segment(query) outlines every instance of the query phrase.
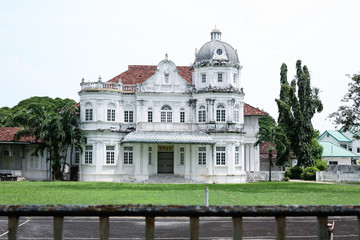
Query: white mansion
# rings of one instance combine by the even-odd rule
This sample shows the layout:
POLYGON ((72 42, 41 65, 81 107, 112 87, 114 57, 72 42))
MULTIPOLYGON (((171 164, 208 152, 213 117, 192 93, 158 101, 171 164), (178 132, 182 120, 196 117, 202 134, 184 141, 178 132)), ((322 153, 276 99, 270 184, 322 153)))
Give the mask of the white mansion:
POLYGON ((204 44, 196 54, 194 63, 189 67, 178 67, 166 57, 156 66, 130 65, 128 70, 108 81, 81 82, 80 101, 80 122, 87 139, 83 154, 77 154, 79 165, 79 180, 84 181, 131 181, 140 182, 147 181, 152 175, 171 174, 196 182, 241 183, 246 181, 246 171, 260 171, 259 148, 254 146, 255 135, 258 130, 258 119, 267 114, 245 103, 240 79, 242 66, 239 61, 237 51, 231 46, 221 40, 221 32, 215 28, 211 33, 211 41, 204 44))

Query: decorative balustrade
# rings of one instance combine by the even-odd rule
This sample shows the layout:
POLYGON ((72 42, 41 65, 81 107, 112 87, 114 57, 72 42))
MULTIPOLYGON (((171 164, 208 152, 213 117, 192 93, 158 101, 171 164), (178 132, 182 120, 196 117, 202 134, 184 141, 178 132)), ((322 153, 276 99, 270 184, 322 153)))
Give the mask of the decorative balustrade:
POLYGON ((190 235, 191 239, 199 239, 200 217, 232 217, 233 221, 233 239, 242 239, 243 231, 243 217, 276 217, 276 226, 277 239, 286 239, 286 216, 294 217, 313 216, 317 217, 317 233, 318 239, 329 239, 329 235, 328 216, 358 216, 358 226, 360 226, 360 205, 315 205, 303 206, 299 205, 289 206, 278 205, 272 206, 201 206, 165 205, 0 205, 0 216, 8 216, 8 239, 17 239, 17 231, 20 216, 54 216, 54 239, 63 239, 63 228, 64 216, 99 216, 100 239, 109 239, 110 229, 110 224, 109 217, 114 216, 130 217, 135 216, 145 216, 145 239, 154 239, 155 217, 190 217, 190 235))
POLYGON ((127 85, 111 82, 82 82, 81 85, 81 90, 84 91, 93 91, 97 90, 108 91, 116 91, 124 93, 135 93, 136 91, 136 85, 127 85))

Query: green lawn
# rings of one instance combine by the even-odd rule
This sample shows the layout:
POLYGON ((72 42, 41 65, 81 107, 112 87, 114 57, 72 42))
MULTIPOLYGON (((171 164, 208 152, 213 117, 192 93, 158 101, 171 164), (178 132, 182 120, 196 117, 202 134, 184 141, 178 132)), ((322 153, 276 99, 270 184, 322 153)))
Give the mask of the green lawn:
POLYGON ((279 182, 263 182, 243 184, 145 184, 123 183, 79 182, 33 182, 26 181, 22 182, 0 182, 0 204, 168 204, 191 205, 203 205, 205 197, 205 187, 209 186, 209 205, 323 205, 328 204, 332 205, 343 204, 360 204, 360 185, 336 185, 311 183, 279 182))

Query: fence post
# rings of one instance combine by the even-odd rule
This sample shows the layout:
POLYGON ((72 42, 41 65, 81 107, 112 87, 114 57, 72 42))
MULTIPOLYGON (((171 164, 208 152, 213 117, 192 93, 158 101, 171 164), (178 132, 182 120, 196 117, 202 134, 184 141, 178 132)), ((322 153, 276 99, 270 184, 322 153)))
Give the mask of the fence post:
POLYGON ((146 222, 145 235, 145 239, 148 240, 153 240, 154 238, 154 217, 148 216, 147 216, 145 220, 146 222))
POLYGON ((64 217, 62 216, 58 216, 54 217, 53 223, 54 227, 53 225, 54 236, 54 240, 62 240, 63 238, 63 223, 64 217))
POLYGON ((286 235, 286 217, 280 216, 282 217, 276 217, 277 229, 277 240, 284 240, 286 235))
POLYGON ((199 217, 190 217, 190 239, 193 240, 198 240, 199 238, 199 217))
POLYGON ((11 240, 17 240, 17 230, 18 226, 19 218, 18 216, 12 217, 14 216, 9 216, 8 219, 8 239, 11 240))
POLYGON ((209 196, 208 187, 206 187, 205 192, 206 193, 205 198, 205 206, 207 206, 208 208, 209 204, 209 196))
POLYGON ((233 235, 233 239, 236 240, 241 240, 242 238, 242 217, 233 217, 233 231, 234 231, 233 235))
POLYGON ((329 238, 329 234, 327 225, 328 217, 326 216, 318 216, 317 219, 317 225, 318 239, 327 239, 329 238))
POLYGON ((109 217, 105 216, 107 217, 100 217, 100 240, 108 240, 109 238, 109 217))

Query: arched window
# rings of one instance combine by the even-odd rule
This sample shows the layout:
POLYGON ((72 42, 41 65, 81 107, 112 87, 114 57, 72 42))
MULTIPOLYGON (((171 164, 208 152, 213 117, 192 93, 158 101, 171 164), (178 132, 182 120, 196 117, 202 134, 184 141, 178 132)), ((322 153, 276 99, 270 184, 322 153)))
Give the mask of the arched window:
POLYGON ((172 122, 172 110, 170 106, 168 105, 164 105, 161 109, 161 122, 172 122))
POLYGON ((153 112, 151 108, 149 108, 148 111, 148 122, 153 122, 153 112))
POLYGON ((217 108, 216 113, 216 121, 221 122, 225 122, 225 107, 223 105, 219 105, 217 108))
POLYGON ((85 121, 93 121, 93 108, 91 103, 86 103, 85 106, 85 121))
POLYGON ((109 104, 107 108, 107 121, 115 121, 115 105, 113 104, 109 104))
POLYGON ((198 121, 201 122, 206 122, 206 111, 205 106, 201 106, 199 109, 198 114, 198 121))
POLYGON ((240 110, 239 105, 235 105, 234 112, 234 122, 240 122, 240 110))
POLYGON ((185 123, 185 110, 182 108, 180 111, 180 121, 181 123, 185 123))

